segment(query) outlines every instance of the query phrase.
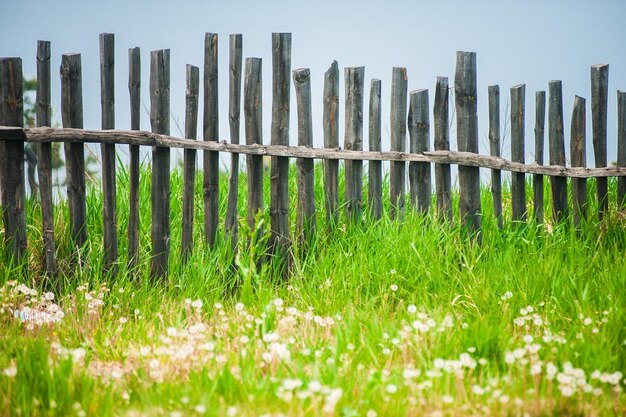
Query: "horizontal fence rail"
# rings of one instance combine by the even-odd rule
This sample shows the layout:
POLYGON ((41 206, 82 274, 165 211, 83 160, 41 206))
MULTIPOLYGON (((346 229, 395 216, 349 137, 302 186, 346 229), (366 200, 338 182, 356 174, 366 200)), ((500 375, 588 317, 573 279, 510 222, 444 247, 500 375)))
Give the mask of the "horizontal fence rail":
POLYGON ((501 170, 511 172, 579 178, 626 177, 626 167, 615 166, 599 168, 571 167, 552 165, 527 164, 509 161, 501 157, 481 155, 470 152, 448 151, 425 151, 419 154, 388 151, 356 151, 337 148, 318 148, 302 146, 262 145, 253 144, 249 145, 233 144, 223 141, 203 142, 138 130, 95 130, 64 128, 20 128, 0 126, 0 140, 8 141, 15 140, 38 143, 64 142, 69 143, 91 143, 166 147, 173 148, 203 150, 239 154, 327 160, 388 161, 422 162, 457 165, 501 170))
POLYGON ((64 143, 70 237, 74 250, 70 265, 83 265, 89 245, 86 216, 85 143, 101 144, 103 203, 103 273, 116 275, 120 261, 115 154, 117 145, 129 145, 129 206, 127 268, 134 272, 139 264, 139 210, 139 150, 142 145, 152 147, 151 240, 150 277, 157 279, 168 276, 170 260, 170 148, 184 149, 181 257, 185 263, 194 246, 194 190, 196 151, 204 151, 202 199, 204 210, 203 232, 207 248, 214 249, 219 231, 220 195, 227 196, 223 233, 231 250, 237 251, 239 155, 246 156, 248 191, 246 221, 253 230, 259 213, 269 208, 271 258, 287 277, 293 250, 307 251, 316 229, 314 159, 324 161, 324 206, 329 229, 338 226, 340 208, 344 207, 346 220, 357 224, 365 214, 375 222, 383 216, 382 161, 390 161, 389 182, 390 218, 401 220, 409 208, 426 215, 432 206, 440 220, 453 224, 450 165, 458 165, 460 224, 480 239, 482 223, 479 168, 490 169, 494 214, 498 227, 503 227, 502 171, 511 172, 511 213, 513 222, 544 221, 544 175, 549 178, 554 222, 567 221, 571 213, 575 225, 590 216, 587 199, 587 179, 595 178, 600 221, 608 209, 607 177, 618 177, 618 208, 626 207, 626 93, 617 91, 617 166, 607 166, 608 64, 591 67, 591 109, 587 112, 585 98, 576 96, 571 116, 570 149, 566 157, 562 88, 561 81, 549 81, 547 91, 535 91, 534 162, 526 163, 526 85, 520 84, 510 88, 510 114, 500 115, 500 86, 488 86, 489 155, 478 154, 477 61, 474 52, 457 52, 453 87, 446 77, 437 77, 433 101, 427 89, 408 91, 408 69, 401 67, 392 68, 390 119, 390 151, 381 150, 381 80, 370 80, 369 109, 365 109, 365 67, 344 68, 345 98, 339 88, 340 69, 335 60, 324 74, 323 96, 311 93, 311 74, 309 68, 291 69, 291 33, 272 34, 272 118, 269 144, 263 144, 262 59, 243 57, 242 35, 229 36, 228 107, 230 139, 219 141, 218 33, 205 34, 203 68, 186 65, 185 138, 170 136, 170 50, 151 51, 149 88, 151 132, 140 130, 141 59, 139 47, 128 50, 128 84, 130 99, 131 130, 114 129, 114 34, 100 34, 100 57, 102 130, 83 129, 82 70, 80 53, 62 55, 61 72, 63 128, 50 127, 50 42, 38 41, 36 123, 25 124, 21 58, 0 58, 0 183, 6 256, 21 262, 27 255, 25 178, 24 174, 25 144, 32 143, 36 147, 42 216, 43 270, 48 277, 56 276, 57 268, 52 195, 51 143, 64 143), (313 148, 312 101, 323 99, 323 148, 313 148), (219 189, 219 152, 232 154, 227 191, 219 189), (290 146, 291 82, 296 91, 298 146, 290 146), (586 166, 586 114, 591 114, 595 169, 586 166), (502 157, 502 117, 508 117, 511 137, 511 161, 502 157), (270 202, 263 202, 264 156, 271 157, 270 202), (289 159, 296 159, 297 190, 289 190, 289 159), (345 161, 345 196, 339 196, 339 160, 345 161), (296 227, 290 225, 290 197, 297 194, 296 227), (363 161, 369 161, 367 199, 363 201, 363 161), (339 108, 345 112, 343 149, 339 141, 339 108), (203 98, 202 140, 197 140, 199 101, 203 98), (460 151, 451 151, 451 114, 456 120, 456 147, 460 151), (527 174, 532 174, 532 205, 527 202, 527 174), (549 165, 544 165, 545 133, 547 137, 549 165), (240 144, 240 124, 244 125, 245 144, 240 144), (370 124, 365 130, 363 116, 367 110, 370 124), (435 165, 433 182, 430 163, 435 165))

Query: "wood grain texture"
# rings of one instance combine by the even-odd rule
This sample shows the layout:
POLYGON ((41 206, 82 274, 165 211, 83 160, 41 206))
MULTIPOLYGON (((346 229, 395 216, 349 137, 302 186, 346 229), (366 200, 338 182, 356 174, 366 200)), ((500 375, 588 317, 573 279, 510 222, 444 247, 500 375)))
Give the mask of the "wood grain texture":
MULTIPOLYGON (((595 167, 603 167, 607 166, 607 128, 608 106, 608 88, 609 68, 609 64, 599 64, 591 66, 591 100, 592 122, 592 133, 595 163, 595 167)), ((608 181, 604 178, 598 178, 596 181, 596 191, 598 203, 598 219, 602 220, 604 213, 608 211, 609 206, 608 187, 608 181)))
MULTIPOLYGON (((363 95, 365 67, 349 67, 344 69, 345 87, 345 105, 346 113, 345 118, 344 149, 352 151, 361 151, 363 143, 363 95)), ((345 184, 346 216, 349 221, 355 222, 360 221, 362 213, 362 176, 363 164, 362 160, 346 160, 345 165, 345 184)))
MULTIPOLYGON (((298 208, 297 206, 297 235, 300 242, 310 246, 315 235, 316 224, 315 209, 315 194, 314 159, 299 158, 296 162, 297 168, 298 208)), ((313 147, 313 134, 311 100, 311 94, 310 71, 307 67, 303 69, 297 69, 293 71, 293 79, 296 95, 298 122, 298 146, 307 147, 313 147)))
MULTIPOLYGON (((429 138, 430 134, 429 109, 428 90, 422 89, 410 93, 408 119, 408 127, 411 153, 422 153, 430 150, 429 138)), ((430 163, 418 162, 409 162, 409 169, 410 191, 411 205, 423 214, 427 214, 432 202, 431 177, 431 172, 430 163)))
MULTIPOLYGON (((152 209, 152 224, 151 235, 152 241, 151 280, 165 279, 169 271, 170 237, 170 149, 166 147, 154 146, 152 153, 152 187, 151 191, 152 209)), ((156 133, 169 134, 170 126, 170 65, 169 50, 151 51, 150 82, 150 117, 152 130, 156 133)))
MULTIPOLYGON (((129 144, 130 157, 129 178, 129 208, 128 231, 128 253, 127 264, 129 270, 134 271, 138 263, 139 257, 139 229, 140 225, 139 208, 139 173, 140 165, 139 152, 140 146, 137 144, 129 144)), ((140 48, 136 47, 129 49, 128 53, 129 57, 129 72, 128 85, 130 101, 131 130, 136 131, 140 129, 140 106, 141 72, 140 48)))
MULTIPOLYGON (((324 148, 339 148, 339 70, 337 61, 334 61, 324 75, 323 106, 323 124, 324 148)), ((325 198, 326 218, 328 226, 331 228, 337 225, 339 213, 339 194, 338 190, 339 178, 339 160, 324 160, 324 182, 325 198)))
MULTIPOLYGON (((244 108, 246 145, 263 145, 262 111, 262 58, 247 58, 245 68, 244 95, 244 108)), ((247 155, 246 159, 248 179, 248 202, 247 219, 249 230, 256 230, 259 226, 256 222, 257 215, 263 212, 263 156, 259 155, 247 155)), ((257 235, 263 235, 261 229, 257 235)))
MULTIPOLYGON (((185 149, 184 153, 183 170, 183 188, 182 229, 181 252, 183 263, 186 262, 193 249, 193 230, 195 213, 194 212, 194 201, 195 193, 194 189, 196 168, 196 149, 185 149)), ((199 68, 195 66, 187 64, 186 69, 185 134, 186 138, 195 140, 197 136, 198 106, 199 96, 199 68)))
MULTIPOLYGON (((501 151, 500 116, 500 91, 498 85, 493 85, 488 87, 489 112, 489 137, 490 155, 494 157, 501 157, 501 151)), ((493 208, 498 227, 501 229, 503 227, 502 204, 502 189, 501 170, 497 169, 491 169, 491 188, 493 199, 493 208)))
MULTIPOLYGON (((114 276, 117 272, 118 250, 116 200, 116 163, 115 144, 101 144, 102 179, 103 193, 103 224, 104 254, 105 260, 104 271, 114 276)), ((114 34, 104 33, 100 35, 100 76, 101 98, 101 126, 103 130, 115 129, 115 86, 114 82, 115 58, 114 34)))
MULTIPOLYGON (((563 115, 562 92, 562 86, 561 81, 549 81, 548 133, 549 137, 550 165, 554 165, 565 166, 565 153, 564 134, 563 115)), ((553 214, 554 219, 558 222, 566 220, 569 214, 568 206, 567 181, 567 177, 550 177, 552 198, 553 214)))
MULTIPOLYGON (((291 66, 291 33, 272 33, 272 105, 271 144, 287 146, 289 142, 290 90, 291 66)), ((287 278, 291 255, 291 249, 289 217, 289 159, 284 157, 272 157, 271 162, 270 195, 271 244, 273 252, 278 255, 281 263, 284 259, 287 263, 283 270, 283 278, 287 278)))
MULTIPOLYGON (((56 260, 56 248, 54 228, 52 168, 52 152, 51 143, 41 143, 37 148, 39 190, 42 215, 43 257, 43 269, 46 276, 51 279, 55 276, 57 271, 56 260)), ((36 102, 35 106, 37 127, 51 126, 51 43, 47 41, 38 41, 37 48, 37 79, 36 102)), ((58 288, 58 281, 50 282, 53 288, 58 288)))
MULTIPOLYGON (((525 163, 525 84, 515 86, 510 89, 511 101, 511 158, 513 162, 525 163)), ((513 173, 511 177, 512 221, 526 221, 527 216, 526 201, 526 182, 524 173, 513 173)))
MULTIPOLYGON (((87 241, 85 178, 84 143, 66 143, 64 147, 65 153, 66 179, 72 242, 74 247, 78 249, 82 248, 87 241)), ((83 129, 82 80, 81 58, 80 54, 63 54, 61 65, 61 110, 63 127, 83 129)))
MULTIPOLYGON (((546 95, 545 91, 537 91, 535 97, 536 104, 535 121, 535 126, 534 130, 535 136, 535 163, 542 166, 544 162, 545 113, 546 103, 546 95)), ((533 186, 534 196, 533 200, 534 208, 534 215, 535 221, 539 224, 543 223, 544 217, 544 179, 542 174, 533 174, 533 186)))
MULTIPOLYGON (((370 89, 369 112, 369 151, 381 151, 381 118, 382 114, 381 109, 381 80, 376 79, 372 79, 370 89)), ((382 162, 378 161, 370 161, 368 165, 368 206, 371 216, 374 221, 381 219, 382 215, 382 162)))
MULTIPOLYGON (((391 151, 402 152, 406 152, 407 112, 407 101, 408 81, 406 68, 394 67, 392 71, 391 100, 390 119, 391 141, 391 151)), ((391 218, 402 217, 404 208, 405 196, 405 184, 406 180, 405 163, 395 161, 390 164, 390 186, 391 218)))
MULTIPOLYGON (((239 144, 240 140, 240 126, 242 70, 242 34, 231 34, 229 38, 229 123, 231 143, 239 144)), ((231 163, 229 175, 229 186, 227 200, 227 208, 225 222, 225 233, 227 238, 230 242, 232 251, 236 249, 238 237, 238 198, 239 176, 239 154, 231 154, 231 163)))
MULTIPOLYGON (((586 167, 586 102, 584 98, 575 95, 571 122, 570 155, 572 167, 586 167)), ((587 180, 583 178, 577 178, 572 180, 572 190, 573 214, 574 224, 578 225, 586 219, 587 180)))
MULTIPOLYGON (((459 151, 463 152, 478 153, 477 97, 476 52, 457 52, 455 76, 455 101, 457 124, 457 146, 459 151)), ((481 227, 480 178, 478 168, 466 166, 459 166, 459 207, 462 224, 472 233, 480 233, 481 227)))
MULTIPOLYGON (((23 140, 6 141, 5 148, 5 160, 1 162, 0 169, 4 171, 2 202, 3 206, 4 234, 5 245, 14 262, 21 263, 27 253, 25 180, 24 171, 24 144, 23 140)), ((23 95, 22 64, 21 58, 0 58, 0 122, 8 126, 22 127, 24 122, 23 95)))
MULTIPOLYGON (((447 77, 437 77, 435 92, 435 99, 433 111, 434 123, 434 147, 435 151, 449 151, 450 147, 449 130, 449 86, 447 77)), ((435 182, 437 213, 440 219, 443 219, 451 225, 453 221, 452 200, 451 170, 449 164, 435 164, 435 182)))
MULTIPOLYGON (((204 51, 204 104, 203 137, 204 141, 218 141, 219 135, 218 77, 218 35, 214 33, 206 33, 204 51)), ((219 215, 219 153, 214 151, 205 151, 203 161, 204 176, 203 181, 204 215, 204 224, 205 240, 209 248, 213 248, 217 234, 219 215)))

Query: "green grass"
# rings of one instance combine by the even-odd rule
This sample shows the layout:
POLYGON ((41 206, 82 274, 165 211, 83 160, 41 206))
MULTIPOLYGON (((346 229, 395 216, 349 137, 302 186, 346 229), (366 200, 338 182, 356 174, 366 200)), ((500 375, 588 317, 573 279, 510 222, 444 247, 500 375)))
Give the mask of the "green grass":
MULTIPOLYGON (((102 276, 101 193, 91 188, 88 199, 89 247, 82 250, 86 260, 81 267, 72 266, 67 207, 62 203, 55 210, 60 282, 53 301, 45 300, 41 277, 41 235, 39 207, 33 200, 28 203, 29 245, 28 276, 21 267, 3 263, 0 274, 0 415, 116 416, 153 415, 266 416, 519 415, 622 415, 626 410, 624 371, 626 367, 626 219, 614 207, 602 223, 593 216, 579 228, 548 224, 512 225, 507 218, 504 230, 496 228, 488 186, 482 190, 483 228, 481 245, 464 236, 459 227, 439 224, 432 214, 425 217, 408 210, 402 223, 385 218, 375 224, 365 216, 362 223, 329 231, 324 216, 321 167, 316 166, 316 195, 318 231, 308 247, 296 244, 291 278, 282 282, 276 267, 267 254, 269 212, 259 217, 265 232, 254 247, 248 243, 253 232, 245 228, 246 178, 240 175, 240 228, 237 258, 221 240, 214 250, 203 245, 201 179, 196 184, 195 249, 187 265, 181 265, 180 248, 183 175, 172 172, 171 267, 168 282, 149 281, 150 232, 150 171, 141 171, 141 264, 137 275, 125 271, 128 182, 127 172, 118 173, 118 216, 121 262, 117 278, 102 276), (20 313, 38 311, 54 314, 55 305, 65 314, 57 323, 39 315, 40 322, 19 320, 20 313)), ((227 176, 221 176, 221 222, 225 215, 227 176)), ((510 218, 509 195, 504 195, 506 217, 510 218)), ((265 204, 269 203, 269 180, 266 175, 265 204)), ((295 170, 289 187, 295 191, 295 170)), ((615 202, 615 182, 609 184, 615 202)), ((595 191, 589 181, 590 202, 595 191)), ((294 191, 290 207, 296 208, 294 191)))

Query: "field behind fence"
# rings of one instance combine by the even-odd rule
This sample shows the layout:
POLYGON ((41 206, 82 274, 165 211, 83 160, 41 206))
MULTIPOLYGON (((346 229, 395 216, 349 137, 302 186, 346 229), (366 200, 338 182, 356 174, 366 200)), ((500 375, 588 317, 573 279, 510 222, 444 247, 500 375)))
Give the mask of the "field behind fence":
POLYGON ((254 230, 257 214, 269 204, 272 251, 287 265, 293 244, 306 244, 316 232, 316 217, 325 215, 327 225, 338 226, 344 209, 346 222, 363 223, 365 218, 375 221, 383 217, 383 161, 390 161, 389 180, 390 217, 401 220, 406 209, 426 214, 433 209, 439 221, 461 225, 478 238, 481 230, 480 168, 490 169, 494 211, 499 227, 503 227, 502 170, 511 172, 511 206, 513 222, 573 221, 575 226, 589 216, 603 217, 610 205, 606 177, 618 177, 617 207, 626 204, 626 93, 617 90, 617 166, 607 167, 608 64, 591 66, 591 117, 595 168, 587 168, 586 156, 587 103, 583 97, 575 97, 571 119, 569 159, 572 166, 566 167, 562 81, 549 81, 547 91, 535 91, 534 162, 525 161, 526 135, 525 84, 510 88, 510 113, 511 161, 501 158, 500 89, 496 84, 488 87, 490 155, 478 155, 477 74, 476 53, 457 52, 454 82, 438 76, 433 98, 426 89, 408 92, 406 68, 393 68, 390 117, 390 150, 381 149, 381 80, 371 79, 368 108, 364 104, 365 78, 364 66, 344 68, 345 92, 339 92, 340 69, 335 61, 324 75, 323 102, 324 148, 313 148, 310 71, 306 68, 291 70, 291 33, 272 33, 272 64, 271 143, 264 143, 262 120, 262 59, 242 57, 242 35, 231 35, 229 53, 229 141, 218 138, 218 34, 206 33, 203 75, 203 141, 197 140, 198 108, 200 97, 200 69, 188 64, 186 70, 185 138, 170 137, 170 50, 150 52, 150 119, 152 132, 140 131, 140 48, 128 50, 128 83, 131 106, 131 130, 114 129, 114 34, 100 34, 102 130, 83 130, 81 54, 63 54, 60 70, 62 128, 51 128, 50 42, 39 41, 37 48, 36 128, 24 129, 22 58, 0 58, 0 180, 7 261, 22 261, 27 254, 24 163, 24 142, 36 142, 42 224, 44 273, 54 277, 57 270, 53 213, 51 143, 64 142, 70 234, 77 253, 84 249, 89 238, 86 219, 85 143, 100 143, 101 147, 105 271, 114 275, 121 261, 134 269, 139 257, 139 211, 147 208, 139 206, 140 146, 152 146, 151 235, 151 277, 166 277, 170 266, 170 217, 179 213, 170 213, 170 148, 184 148, 181 257, 185 258, 193 248, 194 191, 197 150, 204 151, 203 177, 204 237, 208 248, 216 246, 220 221, 224 221, 225 241, 234 246, 238 239, 239 154, 245 154, 248 187, 246 224, 254 230), (130 197, 127 259, 119 259, 116 172, 116 147, 128 144, 130 153, 130 197), (291 231, 289 194, 289 159, 297 159, 297 220, 291 231), (323 160, 325 213, 316 213, 314 160, 323 160), (296 91, 298 146, 289 146, 290 89, 292 81, 296 91), (219 152, 232 153, 228 190, 219 190, 219 152), (458 165, 459 219, 453 218, 451 165, 458 165), (450 151, 450 90, 454 88, 457 151, 450 151), (588 213, 587 180, 595 177, 598 213, 588 213), (264 156, 270 156, 270 202, 263 201, 264 156), (339 160, 345 161, 345 195, 339 196, 339 160), (219 219, 219 194, 227 193, 226 219, 219 219), (346 126, 342 145, 339 136, 339 115, 341 103, 346 126), (527 173, 532 175, 532 205, 526 193, 527 173), (549 177, 551 196, 544 196, 544 176, 549 177), (544 158, 546 121, 549 158, 544 158), (363 126, 364 111, 369 111, 369 126, 363 126), (548 200, 553 213, 543 214, 548 200), (571 204, 568 195, 568 178, 571 183, 571 204), (365 173, 368 180, 366 194, 363 188, 365 173), (368 147, 363 149, 366 127, 368 147), (433 181, 430 164, 435 164, 433 181))

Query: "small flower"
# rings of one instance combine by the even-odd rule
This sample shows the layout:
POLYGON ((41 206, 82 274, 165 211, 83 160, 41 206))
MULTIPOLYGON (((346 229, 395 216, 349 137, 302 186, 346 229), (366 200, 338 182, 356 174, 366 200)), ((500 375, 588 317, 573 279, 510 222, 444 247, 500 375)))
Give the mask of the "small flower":
POLYGON ((397 386, 394 384, 388 384, 385 389, 387 393, 391 394, 395 394, 398 390, 397 386))
POLYGON ((390 289, 392 292, 396 292, 398 289, 398 285, 394 284, 393 283, 390 287, 390 289))
POLYGON ((455 399, 451 396, 449 395, 445 395, 442 397, 442 401, 445 403, 449 404, 453 402, 454 400, 455 399))
POLYGON ((195 309, 200 309, 204 303, 199 299, 192 301, 191 306, 195 309))
POLYGON ((366 417, 377 417, 377 415, 378 415, 376 411, 372 409, 371 409, 366 412, 366 417))
POLYGON ((55 297, 53 293, 51 292, 47 292, 43 294, 45 300, 50 301, 54 300, 55 297))
POLYGON ((204 414, 206 411, 206 407, 204 405, 200 404, 194 407, 194 411, 199 414, 204 414))
POLYGON ((227 410, 227 416, 230 417, 234 417, 236 415, 237 411, 236 407, 232 406, 229 406, 227 410))
POLYGON ((17 374, 17 368, 14 364, 3 370, 3 374, 7 377, 11 379, 15 377, 17 374))
POLYGON ((417 307, 414 305, 412 304, 407 307, 407 312, 410 314, 415 314, 417 311, 417 307))

